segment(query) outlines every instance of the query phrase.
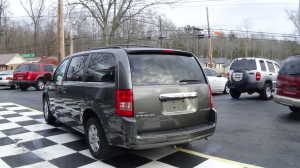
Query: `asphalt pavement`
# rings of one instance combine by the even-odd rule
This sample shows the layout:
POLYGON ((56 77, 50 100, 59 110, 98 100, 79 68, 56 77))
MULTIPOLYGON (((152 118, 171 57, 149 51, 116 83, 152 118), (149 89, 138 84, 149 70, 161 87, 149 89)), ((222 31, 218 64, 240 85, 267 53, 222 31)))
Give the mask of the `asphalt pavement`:
MULTIPOLYGON (((249 95, 244 93, 239 99, 232 99, 230 95, 216 94, 213 96, 215 108, 218 112, 218 120, 216 133, 207 140, 201 140, 183 145, 182 148, 201 153, 226 159, 263 167, 275 168, 292 167, 299 167, 300 145, 300 114, 295 114, 290 111, 289 108, 275 103, 271 100, 267 101, 261 100, 258 94, 249 95)), ((27 91, 13 90, 4 87, 0 87, 0 103, 11 102, 37 110, 42 111, 42 91, 36 91, 33 87, 27 91)))

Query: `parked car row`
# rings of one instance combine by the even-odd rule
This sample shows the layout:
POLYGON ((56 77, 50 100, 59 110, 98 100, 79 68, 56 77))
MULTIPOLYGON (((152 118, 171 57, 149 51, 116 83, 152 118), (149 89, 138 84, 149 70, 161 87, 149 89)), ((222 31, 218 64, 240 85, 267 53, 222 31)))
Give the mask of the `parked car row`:
POLYGON ((36 63, 25 63, 17 66, 18 67, 14 70, 8 70, 0 72, 0 86, 9 86, 13 89, 19 88, 24 91, 28 89, 31 86, 35 87, 36 90, 44 90, 45 83, 44 76, 47 73, 53 74, 52 73, 56 66, 52 64, 36 63))

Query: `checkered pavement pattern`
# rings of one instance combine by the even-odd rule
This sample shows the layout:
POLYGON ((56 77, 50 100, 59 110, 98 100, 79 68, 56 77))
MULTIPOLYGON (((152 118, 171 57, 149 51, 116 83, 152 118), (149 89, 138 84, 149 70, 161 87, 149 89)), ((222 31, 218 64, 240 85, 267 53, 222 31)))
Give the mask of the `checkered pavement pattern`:
POLYGON ((66 168, 72 168, 76 167, 85 168, 136 168, 151 168, 155 167, 160 168, 172 168, 176 167, 185 168, 242 168, 239 166, 211 159, 201 157, 187 153, 168 147, 143 150, 129 150, 117 148, 112 157, 100 161, 93 158, 89 152, 83 135, 60 123, 57 123, 53 126, 46 124, 43 117, 42 113, 38 111, 12 103, 0 103, 0 168, 7 168, 15 167, 22 168, 55 168, 59 167, 66 168))

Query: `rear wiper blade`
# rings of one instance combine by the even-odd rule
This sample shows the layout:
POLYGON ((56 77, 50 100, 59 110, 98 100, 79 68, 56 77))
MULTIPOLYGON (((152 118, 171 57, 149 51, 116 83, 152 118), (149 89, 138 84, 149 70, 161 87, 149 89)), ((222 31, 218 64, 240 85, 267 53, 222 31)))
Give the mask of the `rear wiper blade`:
POLYGON ((201 80, 189 80, 183 79, 185 80, 181 80, 179 81, 180 83, 185 82, 201 82, 201 80))
POLYGON ((296 76, 300 75, 300 73, 291 73, 289 74, 288 75, 296 76))

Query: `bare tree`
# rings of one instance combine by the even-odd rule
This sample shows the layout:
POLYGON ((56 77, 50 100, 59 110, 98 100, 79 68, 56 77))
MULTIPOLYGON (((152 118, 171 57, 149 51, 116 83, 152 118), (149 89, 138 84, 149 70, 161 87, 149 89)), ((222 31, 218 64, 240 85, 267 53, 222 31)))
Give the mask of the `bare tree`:
POLYGON ((39 32, 40 24, 43 12, 45 11, 45 0, 20 0, 20 2, 23 7, 29 16, 32 20, 34 27, 34 52, 36 55, 37 51, 37 40, 39 32))
POLYGON ((8 0, 0 0, 0 40, 1 38, 4 34, 4 26, 3 22, 6 21, 7 17, 6 19, 8 13, 10 12, 8 11, 9 5, 8 0))
POLYGON ((112 38, 115 34, 118 28, 125 22, 140 14, 145 11, 145 9, 152 7, 156 5, 167 4, 171 4, 175 2, 175 0, 77 0, 68 4, 73 5, 79 5, 86 9, 96 21, 100 27, 102 32, 102 36, 104 45, 111 44, 112 38))
POLYGON ((295 10, 286 10, 287 13, 289 18, 293 23, 298 33, 300 34, 300 12, 299 12, 295 10))

